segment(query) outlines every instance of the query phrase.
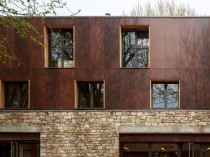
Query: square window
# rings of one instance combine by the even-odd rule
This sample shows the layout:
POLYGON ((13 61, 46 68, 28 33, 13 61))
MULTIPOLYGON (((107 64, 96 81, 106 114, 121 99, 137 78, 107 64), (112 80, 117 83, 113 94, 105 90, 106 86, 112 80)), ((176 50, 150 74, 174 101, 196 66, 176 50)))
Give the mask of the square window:
POLYGON ((73 29, 50 29, 48 30, 49 38, 49 67, 62 68, 69 68, 74 67, 74 63, 73 44, 73 29))
POLYGON ((175 109, 179 108, 179 83, 170 83, 154 82, 156 83, 152 83, 152 108, 161 109, 169 108, 170 109, 175 109))
POLYGON ((27 108, 28 106, 28 82, 5 82, 5 108, 27 108))
POLYGON ((104 106, 104 83, 102 82, 81 82, 81 81, 77 83, 78 87, 78 108, 82 109, 83 108, 91 108, 89 109, 96 108, 103 108, 104 106))
POLYGON ((147 29, 136 29, 132 30, 122 30, 122 67, 129 68, 148 68, 149 66, 149 30, 147 29))

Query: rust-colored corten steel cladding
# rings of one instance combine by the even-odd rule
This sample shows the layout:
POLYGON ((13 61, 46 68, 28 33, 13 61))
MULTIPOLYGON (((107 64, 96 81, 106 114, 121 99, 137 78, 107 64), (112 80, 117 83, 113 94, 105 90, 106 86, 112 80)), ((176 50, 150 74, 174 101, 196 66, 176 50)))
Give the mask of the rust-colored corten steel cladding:
POLYGON ((0 33, 4 34, 8 33, 9 41, 12 50, 23 64, 19 66, 13 63, 3 64, 0 65, 0 79, 2 82, 7 81, 25 81, 30 80, 30 100, 29 109, 77 109, 76 104, 77 94, 75 86, 77 81, 104 81, 105 87, 104 109, 151 109, 151 81, 171 81, 179 82, 180 99, 179 106, 180 109, 210 109, 210 94, 208 94, 210 90, 210 18, 208 17, 125 17, 77 17, 73 18, 65 17, 46 17, 46 24, 43 24, 41 18, 34 18, 30 19, 31 23, 36 26, 42 36, 41 40, 46 42, 46 29, 55 28, 69 28, 73 29, 74 35, 74 68, 52 68, 46 67, 46 49, 29 40, 20 38, 12 27, 7 29, 0 27, 0 33), (149 29, 149 67, 145 68, 121 68, 121 29, 137 29, 146 27, 149 29))

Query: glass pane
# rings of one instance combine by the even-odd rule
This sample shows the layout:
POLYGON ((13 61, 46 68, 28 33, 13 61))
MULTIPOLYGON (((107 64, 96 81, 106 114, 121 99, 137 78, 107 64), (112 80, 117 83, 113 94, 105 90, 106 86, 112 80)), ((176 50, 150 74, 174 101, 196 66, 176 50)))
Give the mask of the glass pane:
POLYGON ((28 104, 28 83, 23 83, 19 85, 21 86, 20 90, 20 104, 21 108, 27 108, 28 104))
POLYGON ((149 62, 148 57, 149 49, 147 48, 138 48, 136 54, 135 61, 136 59, 136 67, 143 68, 145 68, 149 66, 149 62))
POLYGON ((39 148, 38 148, 36 143, 19 143, 19 152, 18 150, 19 154, 19 157, 39 157, 40 155, 39 148))
POLYGON ((10 157, 11 155, 11 143, 9 142, 0 142, 0 157, 10 157))
POLYGON ((143 68, 148 67, 149 63, 148 55, 149 53, 149 35, 148 31, 123 31, 122 36, 122 61, 123 67, 132 68, 143 68))
POLYGON ((167 143, 158 143, 156 144, 152 144, 151 149, 152 153, 152 157, 178 157, 178 149, 177 144, 167 143))
POLYGON ((27 108, 28 104, 28 83, 8 83, 8 81, 5 85, 6 89, 5 88, 6 92, 6 107, 9 108, 27 108))
POLYGON ((153 94, 152 92, 153 104, 153 108, 164 108, 164 84, 153 84, 153 90, 152 88, 153 94))
POLYGON ((72 37, 73 33, 72 31, 65 31, 64 34, 64 39, 63 39, 64 41, 63 54, 64 52, 63 56, 64 62, 64 67, 73 67, 73 35, 72 37))
POLYGON ((179 85, 177 84, 167 84, 167 108, 178 108, 179 104, 179 85))
POLYGON ((192 154, 193 146, 191 143, 184 143, 183 145, 182 143, 181 152, 181 157, 188 157, 192 155, 193 153, 192 154))
POLYGON ((193 144, 194 150, 194 157, 200 157, 200 144, 193 144))
POLYGON ((135 38, 135 32, 131 31, 132 32, 124 31, 122 34, 123 38, 122 36, 122 59, 123 67, 127 67, 129 68, 136 67, 135 58, 135 45, 136 41, 135 38))
POLYGON ((123 150, 123 157, 135 157, 139 156, 144 157, 149 157, 149 144, 145 143, 125 143, 122 148, 123 150))
POLYGON ((103 83, 92 83, 93 89, 93 106, 96 107, 102 108, 103 106, 103 100, 104 88, 103 83))
POLYGON ((30 150, 23 150, 23 157, 31 157, 32 155, 30 154, 32 154, 30 150))
POLYGON ((202 144, 201 147, 202 153, 202 157, 210 157, 210 144, 202 144))
POLYGON ((79 108, 101 108, 103 107, 103 103, 104 87, 103 82, 78 82, 78 89, 79 99, 78 97, 79 108))
POLYGON ((19 85, 15 83, 6 83, 6 107, 9 108, 15 108, 19 107, 19 85))
POLYGON ((50 66, 53 67, 62 67, 62 62, 61 64, 62 60, 61 55, 62 51, 62 47, 61 34, 60 32, 56 32, 52 31, 51 33, 50 31, 50 55, 49 59, 50 57, 49 63, 50 61, 50 66))
POLYGON ((89 87, 89 83, 82 82, 78 82, 78 93, 79 97, 78 101, 79 105, 79 108, 86 108, 90 107, 90 94, 89 87))
POLYGON ((143 47, 149 47, 149 32, 147 31, 138 31, 137 34, 137 45, 143 47))

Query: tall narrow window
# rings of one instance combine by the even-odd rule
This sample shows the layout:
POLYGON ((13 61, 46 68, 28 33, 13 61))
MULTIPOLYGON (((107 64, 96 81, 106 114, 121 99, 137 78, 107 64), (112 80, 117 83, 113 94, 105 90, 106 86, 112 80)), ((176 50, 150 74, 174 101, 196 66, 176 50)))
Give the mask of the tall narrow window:
POLYGON ((102 82, 78 82, 78 108, 103 108, 104 106, 104 83, 102 82))
POLYGON ((66 68, 72 67, 74 66, 73 63, 74 58, 73 53, 73 30, 71 29, 50 29, 48 33, 49 33, 49 67, 66 68))
POLYGON ((156 83, 156 82, 152 84, 152 102, 153 108, 160 108, 158 109, 165 108, 178 108, 179 106, 179 84, 177 83, 156 83))
POLYGON ((149 33, 148 29, 142 29, 138 30, 122 30, 122 67, 129 68, 145 68, 149 67, 149 33))
POLYGON ((28 106, 28 82, 5 82, 5 108, 27 108, 28 106))

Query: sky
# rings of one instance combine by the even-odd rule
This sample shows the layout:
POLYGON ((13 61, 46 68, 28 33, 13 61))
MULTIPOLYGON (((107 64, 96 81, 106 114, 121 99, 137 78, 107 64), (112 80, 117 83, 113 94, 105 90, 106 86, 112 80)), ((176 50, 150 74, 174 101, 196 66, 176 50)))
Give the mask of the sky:
MULTIPOLYGON (((158 0, 67 0, 68 4, 68 8, 72 11, 70 12, 78 12, 76 11, 81 10, 81 12, 77 15, 80 16, 105 16, 105 13, 110 13, 112 17, 113 16, 121 16, 123 15, 123 11, 128 14, 129 14, 130 11, 138 2, 144 4, 149 1, 152 3, 150 4, 156 4, 154 3, 158 0)), ((174 0, 175 3, 180 4, 180 3, 184 4, 188 4, 198 12, 200 16, 206 15, 204 16, 210 15, 210 0, 174 0)), ((67 15, 67 12, 63 11, 59 11, 58 13, 60 13, 57 15, 67 15)))

